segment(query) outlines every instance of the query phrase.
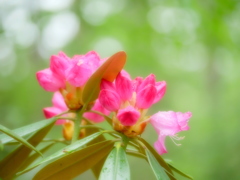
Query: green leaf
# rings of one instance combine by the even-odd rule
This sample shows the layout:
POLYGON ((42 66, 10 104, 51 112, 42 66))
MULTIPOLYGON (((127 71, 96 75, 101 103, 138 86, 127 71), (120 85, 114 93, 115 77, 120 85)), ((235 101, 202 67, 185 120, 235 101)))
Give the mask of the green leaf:
MULTIPOLYGON (((107 155, 104 157, 91 168, 91 169, 93 173, 96 178, 97 179, 98 179, 102 168, 105 161, 107 157, 107 155)), ((90 145, 100 142, 105 141, 106 139, 103 135, 99 135, 99 136, 87 144, 90 145)), ((100 130, 96 129, 89 128, 85 129, 86 133, 86 136, 88 136, 94 133, 99 132, 99 131, 100 130)))
MULTIPOLYGON (((22 171, 26 168, 32 163, 39 157, 39 154, 35 153, 31 155, 24 161, 24 162, 21 166, 18 171, 22 171)), ((52 143, 48 145, 40 150, 40 152, 43 154, 44 153, 55 144, 53 143, 52 143)))
POLYGON ((0 150, 1 152, 4 148, 2 141, 0 139, 0 150))
POLYGON ((158 180, 170 180, 170 179, 166 173, 164 169, 158 162, 155 158, 150 152, 148 149, 145 149, 146 154, 148 159, 148 161, 157 179, 158 180))
POLYGON ((193 176, 192 178, 191 176, 186 174, 175 167, 173 165, 169 164, 168 164, 171 169, 177 173, 183 176, 184 177, 188 178, 189 179, 193 180, 193 176))
POLYGON ((172 171, 168 165, 164 160, 155 150, 149 143, 142 138, 139 138, 139 139, 147 148, 154 156, 158 162, 166 171, 168 175, 171 180, 176 180, 176 178, 174 176, 172 171))
MULTIPOLYGON (((31 152, 32 150, 30 149, 24 145, 20 145, 20 146, 6 157, 0 162, 0 178, 2 178, 4 180, 12 179, 15 175, 18 170, 24 162, 31 152)), ((32 144, 34 147, 37 146, 50 130, 54 124, 56 119, 55 118, 51 118, 53 119, 47 120, 44 127, 43 127, 37 131, 28 139, 28 143, 32 144)))
POLYGON ((130 170, 128 162, 126 155, 126 153, 123 147, 121 147, 121 142, 117 142, 115 147, 108 156, 106 161, 105 162, 101 172, 99 180, 130 180, 130 170))
POLYGON ((102 64, 89 79, 86 84, 83 90, 82 98, 82 102, 83 102, 86 104, 95 100, 96 99, 97 99, 100 89, 101 78, 112 82, 116 77, 120 71, 121 71, 125 64, 126 60, 126 53, 122 51, 121 51, 119 52, 118 52, 113 55, 102 64))
POLYGON ((0 131, 1 131, 11 137, 25 145, 27 147, 33 150, 38 153, 42 156, 41 152, 40 152, 34 147, 30 144, 24 139, 20 136, 19 136, 15 133, 9 129, 1 125, 0 126, 0 131))
POLYGON ((33 180, 47 180, 66 179, 72 179, 85 171, 89 169, 93 166, 110 152, 114 144, 114 141, 110 140, 102 142, 87 147, 74 152, 52 162, 47 165, 42 169, 34 176, 33 180))
MULTIPOLYGON (((55 118, 51 118, 49 119, 44 120, 40 121, 39 121, 35 123, 21 127, 22 128, 18 128, 14 130, 11 131, 13 132, 19 136, 23 137, 28 135, 43 128, 47 125, 48 125, 50 121, 54 120, 55 122, 55 118)), ((13 140, 13 138, 5 134, 1 134, 0 137, 0 141, 4 144, 5 144, 13 140)))
POLYGON ((58 159, 62 158, 68 155, 69 154, 73 153, 75 151, 79 150, 79 148, 80 148, 88 143, 94 139, 101 134, 101 132, 97 132, 99 133, 96 133, 83 139, 79 140, 68 146, 67 146, 64 148, 49 156, 45 158, 41 161, 20 172, 16 174, 19 175, 20 175, 27 172, 40 165, 47 162, 58 159))

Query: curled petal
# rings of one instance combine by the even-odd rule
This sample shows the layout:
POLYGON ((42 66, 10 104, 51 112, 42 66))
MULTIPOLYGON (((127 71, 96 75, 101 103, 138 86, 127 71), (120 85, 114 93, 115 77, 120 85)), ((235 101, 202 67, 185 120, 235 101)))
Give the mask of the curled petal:
POLYGON ((140 116, 140 112, 136 110, 136 109, 131 106, 129 106, 127 107, 119 110, 117 116, 118 120, 120 121, 122 125, 127 126, 133 126, 138 120, 140 116))
POLYGON ((161 135, 157 138, 159 139, 154 143, 154 146, 156 150, 160 155, 166 153, 167 153, 167 151, 165 145, 165 140, 166 136, 161 135))
POLYGON ((153 102, 154 103, 159 102, 157 101, 161 100, 164 95, 166 91, 166 82, 164 81, 160 81, 162 82, 156 82, 155 86, 157 90, 157 93, 155 98, 153 102))
POLYGON ((50 68, 53 73, 57 76, 59 76, 59 78, 61 78, 65 79, 65 72, 70 64, 69 61, 69 59, 62 51, 59 56, 54 56, 56 55, 51 56, 50 61, 50 68))
POLYGON ((189 128, 187 124, 188 121, 191 116, 191 114, 190 112, 184 113, 178 112, 169 111, 165 112, 159 112, 153 115, 150 120, 151 123, 158 133, 158 134, 165 135, 173 136, 177 133, 184 130, 188 130, 189 128))
POLYGON ((47 91, 49 91, 54 92, 59 90, 59 88, 64 88, 65 86, 64 80, 59 78, 55 76, 54 75, 50 69, 48 68, 49 69, 45 69, 37 72, 36 75, 38 81, 41 86, 47 91))
POLYGON ((59 91, 58 91, 54 93, 52 100, 53 106, 58 108, 62 110, 62 112, 67 110, 68 109, 65 103, 64 99, 62 95, 59 91))
MULTIPOLYGON (((44 114, 46 118, 50 118, 55 116, 63 112, 62 111, 62 110, 57 107, 47 107, 43 109, 44 114)), ((60 119, 56 121, 56 124, 59 125, 64 124, 66 120, 62 119, 60 119)))
POLYGON ((150 120, 151 123, 158 133, 158 134, 165 135, 173 136, 174 135, 178 132, 181 131, 180 126, 178 124, 176 113, 172 111, 169 111, 165 112, 159 112, 153 115, 150 120))
POLYGON ((192 115, 192 114, 193 113, 189 112, 184 113, 178 112, 175 114, 177 115, 178 123, 182 131, 189 130, 188 122, 192 115))
POLYGON ((121 102, 120 98, 116 92, 109 90, 101 90, 99 96, 99 100, 100 102, 103 107, 110 111, 115 111, 119 109, 120 107, 121 102))
MULTIPOLYGON (((85 114, 84 112, 84 117, 96 123, 100 123, 100 122, 104 121, 104 117, 98 114, 91 112, 86 112, 85 114)), ((100 103, 99 100, 96 100, 95 104, 94 105, 91 110, 97 111, 100 112, 105 115, 109 115, 110 112, 103 107, 100 103)))
POLYGON ((157 92, 156 88, 152 85, 147 85, 146 87, 137 93, 136 106, 139 108, 143 109, 147 109, 152 105, 157 93, 157 92))
POLYGON ((116 79, 116 90, 118 93, 121 99, 125 101, 125 100, 129 100, 132 96, 133 90, 133 88, 131 80, 126 77, 125 77, 120 73, 119 73, 116 79))
POLYGON ((155 86, 155 81, 156 83, 155 79, 155 75, 153 74, 151 74, 145 78, 139 86, 138 89, 137 93, 138 92, 145 88, 146 86, 151 85, 155 86))

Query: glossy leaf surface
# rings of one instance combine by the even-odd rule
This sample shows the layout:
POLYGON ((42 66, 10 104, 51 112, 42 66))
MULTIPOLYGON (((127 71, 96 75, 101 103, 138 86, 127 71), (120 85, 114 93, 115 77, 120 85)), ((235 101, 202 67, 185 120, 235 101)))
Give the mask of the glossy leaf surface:
MULTIPOLYGON (((50 118, 52 119, 48 119, 36 122, 37 123, 32 123, 32 124, 24 126, 23 127, 12 130, 12 132, 18 135, 19 136, 23 137, 30 134, 43 128, 48 125, 51 120, 55 121, 55 118, 50 118)), ((9 142, 15 139, 13 139, 13 138, 5 134, 1 134, 0 137, 1 142, 4 144, 9 142)))
POLYGON ((99 180, 130 180, 130 170, 125 150, 121 147, 121 143, 117 143, 116 147, 114 148, 108 156, 105 162, 101 172, 99 180))
POLYGON ((148 161, 155 175, 157 180, 170 180, 170 179, 166 173, 164 169, 158 162, 155 158, 150 152, 147 148, 145 151, 148 159, 148 161))
MULTIPOLYGON (((107 155, 103 158, 103 159, 96 163, 91 169, 93 173, 96 178, 97 180, 99 176, 104 163, 106 159, 107 155)), ((94 139, 90 142, 89 141, 88 145, 92 145, 99 142, 105 141, 107 139, 102 135, 100 135, 94 139)), ((99 130, 98 129, 90 128, 89 129, 85 129, 86 131, 86 136, 92 135, 93 134, 97 132, 99 132, 99 130)))
POLYGON ((109 140, 96 144, 95 144, 66 155, 57 160, 52 162, 47 165, 37 173, 33 179, 36 180, 47 180, 66 179, 71 179, 77 176, 85 171, 89 169, 93 166, 104 157, 111 151, 114 144, 114 142, 110 140, 109 140))
MULTIPOLYGON (((0 178, 2 178, 4 180, 12 179, 15 175, 18 170, 24 162, 32 150, 27 147, 24 145, 20 145, 20 146, 6 157, 0 162, 0 178)), ((55 123, 55 119, 51 119, 50 121, 49 119, 43 128, 37 131, 28 139, 28 143, 32 144, 34 147, 37 146, 46 135, 55 123)))
POLYGON ((59 159, 64 157, 74 152, 75 151, 79 150, 79 148, 80 148, 88 143, 94 139, 102 133, 100 132, 93 134, 92 135, 80 140, 79 140, 68 146, 67 146, 64 148, 49 156, 45 158, 41 161, 31 166, 23 171, 18 173, 18 175, 25 173, 38 166, 44 163, 59 159))
POLYGON ((158 162, 166 171, 168 175, 171 180, 176 180, 176 178, 174 176, 172 171, 168 165, 165 161, 155 150, 149 143, 142 138, 139 138, 139 139, 147 148, 153 155, 158 162))
POLYGON ((14 139, 18 141, 27 147, 33 150, 39 154, 42 155, 39 151, 24 139, 20 136, 15 133, 9 129, 1 125, 0 126, 0 131, 1 131, 14 139))
MULTIPOLYGON (((24 161, 24 162, 19 169, 19 171, 21 171, 25 169, 26 168, 36 160, 39 156, 39 154, 35 153, 31 155, 24 161)), ((55 144, 52 143, 48 145, 40 150, 41 153, 43 154, 55 144)))

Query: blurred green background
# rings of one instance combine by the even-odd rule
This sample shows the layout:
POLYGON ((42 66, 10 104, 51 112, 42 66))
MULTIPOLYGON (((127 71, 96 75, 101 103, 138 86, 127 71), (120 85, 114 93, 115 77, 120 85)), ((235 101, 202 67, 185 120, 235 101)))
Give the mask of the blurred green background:
MULTIPOLYGON (((97 0, 24 0, 12 1, 2 0, 0 4, 0 116, 0 123, 12 129, 43 119, 42 108, 51 105, 52 93, 44 91, 38 84, 35 77, 37 71, 48 67, 50 55, 63 51, 71 57, 76 54, 84 54, 91 50, 96 50, 102 58, 110 56, 116 52, 122 50, 126 51, 128 58, 125 68, 133 78, 137 76, 146 76, 151 73, 156 74, 158 81, 163 80, 167 81, 167 92, 164 98, 149 111, 149 115, 157 112, 170 110, 183 112, 191 111, 193 115, 190 121, 190 130, 179 134, 186 138, 179 142, 183 146, 176 146, 168 137, 167 142, 168 153, 163 158, 171 159, 176 166, 196 179, 213 180, 239 179, 240 157, 239 159, 240 141, 239 121, 240 117, 240 89, 239 85, 240 75, 240 5, 240 1, 211 0, 207 1, 197 0, 97 0)), ((130 157, 132 179, 154 179, 153 174, 145 161, 130 157)), ((158 138, 150 124, 143 136, 152 144, 158 138)), ((84 179, 93 179, 92 173, 88 172, 81 176, 84 179)), ((4 151, 0 152, 1 159, 12 147, 5 147, 4 151)))

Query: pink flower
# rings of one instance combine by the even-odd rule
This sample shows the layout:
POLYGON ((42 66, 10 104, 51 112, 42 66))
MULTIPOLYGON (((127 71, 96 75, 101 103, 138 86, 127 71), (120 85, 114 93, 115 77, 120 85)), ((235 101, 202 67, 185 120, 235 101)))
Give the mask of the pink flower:
POLYGON ((100 65, 102 61, 96 52, 91 51, 84 55, 77 55, 72 58, 67 57, 62 51, 57 55, 51 56, 50 61, 50 68, 45 69, 40 71, 36 73, 37 79, 40 85, 47 91, 53 92, 60 91, 63 96, 66 103, 69 109, 74 109, 72 110, 79 109, 82 105, 81 98, 79 95, 82 91, 85 84, 89 78, 96 70, 100 65))
MULTIPOLYGON (((68 110, 68 108, 65 103, 63 97, 60 92, 55 92, 52 100, 53 106, 51 107, 47 107, 43 109, 44 114, 46 118, 50 118, 55 116, 63 112, 68 110)), ((103 121, 104 119, 105 118, 100 115, 92 112, 86 112, 85 114, 84 112, 84 117, 90 120, 95 123, 98 123, 103 121)), ((97 99, 96 101, 91 109, 91 110, 100 112, 101 113, 105 115, 109 115, 109 111, 104 108, 99 102, 97 99)), ((56 124, 59 125, 64 124, 69 121, 68 120, 62 119, 58 120, 57 120, 56 124)), ((73 117, 74 119, 75 115, 74 113, 69 113, 65 115, 62 116, 64 116, 73 117)))
POLYGON ((122 131, 129 136, 134 135, 138 135, 144 130, 138 127, 141 127, 145 128, 145 126, 141 125, 147 118, 145 115, 149 107, 153 104, 157 102, 163 97, 166 90, 166 83, 163 81, 157 83, 153 74, 150 75, 144 79, 139 77, 131 81, 130 77, 126 71, 121 71, 123 72, 119 73, 116 79, 113 83, 103 80, 101 84, 101 90, 99 96, 99 100, 103 107, 107 108, 106 109, 115 113, 114 118, 114 130, 122 131), (130 133, 132 130, 133 134, 130 133), (125 130, 128 129, 128 132, 125 130))
MULTIPOLYGON (((95 123, 99 123, 105 120, 104 117, 96 113, 92 112, 85 112, 84 115, 84 117, 90 120, 95 123)), ((91 109, 91 110, 100 112, 101 113, 105 115, 109 115, 110 112, 107 110, 100 104, 98 98, 94 104, 94 105, 91 109)))
POLYGON ((164 143, 166 135, 172 137, 176 139, 181 139, 176 136, 176 132, 177 133, 181 131, 184 131, 189 129, 188 122, 192 115, 191 112, 182 113, 180 112, 166 111, 168 112, 159 112, 150 117, 150 121, 153 126, 157 132, 158 134, 158 139, 155 143, 154 146, 158 153, 161 154, 166 153, 167 151, 164 143))
MULTIPOLYGON (((43 109, 44 114, 46 118, 50 118, 55 116, 63 112, 68 110, 68 109, 60 92, 59 93, 58 91, 54 93, 52 100, 53 106, 51 107, 47 107, 43 109)), ((66 120, 62 119, 60 119, 56 121, 56 123, 57 125, 64 124, 66 120)))

